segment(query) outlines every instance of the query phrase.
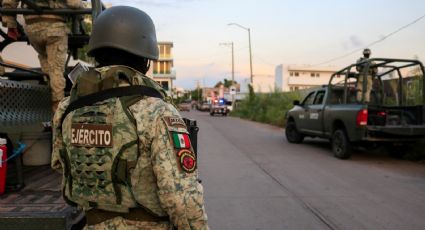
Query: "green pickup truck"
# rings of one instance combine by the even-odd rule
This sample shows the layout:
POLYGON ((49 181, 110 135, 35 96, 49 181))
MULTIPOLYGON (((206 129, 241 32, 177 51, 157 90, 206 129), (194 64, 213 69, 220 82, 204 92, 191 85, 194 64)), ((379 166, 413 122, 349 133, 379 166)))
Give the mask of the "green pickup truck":
POLYGON ((391 154, 403 154, 404 146, 413 144, 425 137, 425 108, 424 103, 425 95, 423 78, 425 70, 423 65, 420 61, 395 59, 373 58, 360 63, 353 64, 335 73, 331 77, 328 85, 313 90, 306 96, 302 102, 294 101, 294 108, 287 112, 285 133, 287 140, 291 143, 301 143, 305 137, 317 137, 330 139, 333 153, 336 157, 342 159, 350 159, 352 147, 361 146, 386 146, 391 154))

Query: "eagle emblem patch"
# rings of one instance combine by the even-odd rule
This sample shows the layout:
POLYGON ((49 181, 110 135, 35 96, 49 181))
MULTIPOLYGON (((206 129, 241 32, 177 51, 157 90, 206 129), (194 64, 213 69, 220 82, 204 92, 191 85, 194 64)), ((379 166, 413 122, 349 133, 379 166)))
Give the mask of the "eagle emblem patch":
POLYGON ((187 173, 191 173, 195 171, 197 166, 196 158, 194 153, 187 149, 182 149, 177 153, 177 157, 180 167, 183 171, 187 173))

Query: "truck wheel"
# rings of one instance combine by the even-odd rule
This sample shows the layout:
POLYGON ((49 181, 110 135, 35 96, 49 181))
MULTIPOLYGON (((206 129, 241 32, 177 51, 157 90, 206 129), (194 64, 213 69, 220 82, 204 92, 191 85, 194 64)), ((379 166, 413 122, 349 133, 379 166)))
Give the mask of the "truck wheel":
POLYGON ((296 125, 294 121, 288 121, 287 125, 286 126, 285 131, 286 139, 291 143, 301 143, 304 139, 304 135, 298 132, 296 125))
POLYGON ((332 142, 331 140, 332 146, 332 150, 334 154, 334 156, 340 159, 347 159, 351 157, 351 145, 348 138, 346 133, 345 130, 341 129, 336 129, 338 130, 335 130, 332 136, 332 142))

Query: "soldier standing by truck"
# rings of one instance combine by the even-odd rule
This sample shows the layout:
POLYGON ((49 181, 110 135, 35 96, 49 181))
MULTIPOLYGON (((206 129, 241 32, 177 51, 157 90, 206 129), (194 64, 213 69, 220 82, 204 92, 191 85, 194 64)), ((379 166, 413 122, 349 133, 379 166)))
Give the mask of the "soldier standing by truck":
POLYGON ((372 89, 373 79, 375 76, 377 72, 377 68, 375 67, 369 67, 376 63, 370 62, 368 62, 369 59, 371 54, 371 50, 369 48, 365 48, 363 52, 364 56, 357 60, 357 64, 356 68, 359 74, 358 76, 357 87, 357 93, 356 98, 357 102, 362 102, 363 90, 365 93, 364 103, 369 103, 370 101, 370 94, 372 89), (365 91, 364 88, 364 81, 366 81, 366 86, 365 91))
MULTIPOLYGON (((43 72, 48 74, 50 81, 52 105, 52 110, 55 111, 59 103, 64 97, 65 79, 63 75, 65 68, 66 56, 68 48, 68 36, 69 30, 66 23, 68 18, 58 15, 50 15, 43 14, 39 15, 29 15, 25 16, 25 31, 31 44, 37 52, 41 67, 43 72)), ((34 0, 36 6, 42 9, 54 9, 73 8, 71 9, 83 8, 83 4, 81 0, 34 0)), ((17 28, 16 16, 12 16, 2 15, 2 25, 8 28, 8 36, 12 39, 16 40, 21 36, 17 28)), ((3 8, 17 8, 20 0, 3 0, 2 5, 3 8)), ((22 8, 27 8, 26 4, 22 3, 22 8)))

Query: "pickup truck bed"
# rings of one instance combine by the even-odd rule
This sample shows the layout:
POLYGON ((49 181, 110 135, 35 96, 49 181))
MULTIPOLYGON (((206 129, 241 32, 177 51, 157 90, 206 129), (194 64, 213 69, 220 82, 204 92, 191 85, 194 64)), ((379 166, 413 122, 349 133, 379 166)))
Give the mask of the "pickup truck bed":
MULTIPOLYGON (((81 213, 74 208, 66 204, 62 197, 61 190, 61 174, 58 173, 51 169, 49 165, 43 166, 23 166, 25 187, 19 191, 13 192, 7 192, 0 197, 0 225, 2 230, 11 229, 70 229, 72 225, 82 219, 81 213)), ((78 229, 81 227, 75 226, 71 229, 78 229)), ((8 175, 13 177, 13 171, 8 175)))

